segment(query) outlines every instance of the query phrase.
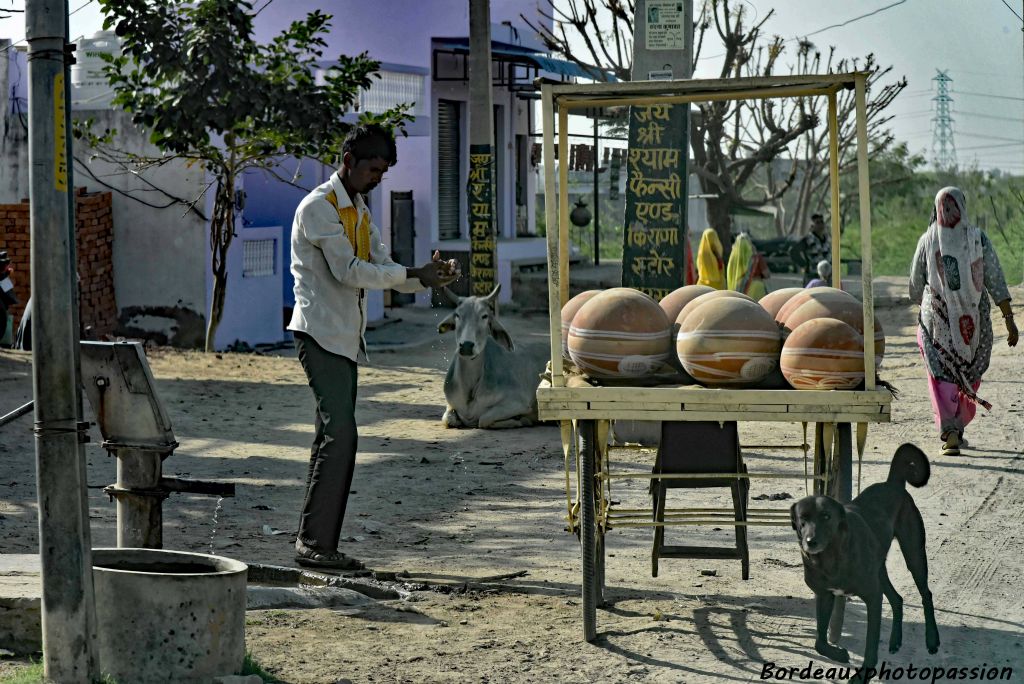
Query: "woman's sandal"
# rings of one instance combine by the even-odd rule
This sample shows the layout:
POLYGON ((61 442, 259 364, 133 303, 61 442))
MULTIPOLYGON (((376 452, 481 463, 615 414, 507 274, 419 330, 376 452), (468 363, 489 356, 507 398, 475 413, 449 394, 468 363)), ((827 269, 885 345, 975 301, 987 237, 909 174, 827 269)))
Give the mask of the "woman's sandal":
POLYGON ((364 564, 356 559, 348 556, 339 551, 329 552, 323 552, 307 547, 296 550, 295 562, 302 566, 308 567, 344 570, 359 570, 364 568, 364 564))
POLYGON ((957 456, 961 455, 960 448, 961 443, 959 433, 956 431, 952 431, 943 437, 944 445, 942 451, 942 455, 947 456, 957 456))

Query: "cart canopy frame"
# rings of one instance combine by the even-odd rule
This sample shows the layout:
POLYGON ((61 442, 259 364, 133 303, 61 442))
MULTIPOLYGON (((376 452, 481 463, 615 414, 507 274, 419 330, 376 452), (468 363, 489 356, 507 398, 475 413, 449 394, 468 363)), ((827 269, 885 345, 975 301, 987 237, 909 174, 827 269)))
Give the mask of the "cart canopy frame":
MULTIPOLYGON (((838 74, 774 76, 750 78, 628 82, 623 83, 559 84, 541 82, 545 196, 559 200, 546 202, 547 245, 551 344, 551 384, 539 390, 542 413, 562 393, 550 391, 565 387, 561 346, 560 313, 569 296, 568 114, 575 109, 630 105, 659 105, 734 100, 822 96, 828 98, 829 161, 833 287, 839 287, 841 277, 837 93, 841 90, 855 90, 855 105, 864 328, 865 393, 882 404, 891 403, 888 391, 876 389, 875 371, 874 306, 872 279, 870 192, 866 106, 867 71, 838 74), (558 116, 558 181, 556 185, 554 123, 558 116)), ((811 394, 826 392, 835 399, 837 393, 831 391, 773 390, 771 403, 806 405, 811 394)), ((751 390, 710 390, 723 393, 721 404, 731 404, 730 398, 738 398, 751 390)), ((541 416, 550 419, 566 419, 565 409, 572 411, 583 406, 565 406, 560 415, 541 416)), ((888 421, 886 411, 877 419, 888 421)), ((676 388, 684 391, 704 388, 676 388)))

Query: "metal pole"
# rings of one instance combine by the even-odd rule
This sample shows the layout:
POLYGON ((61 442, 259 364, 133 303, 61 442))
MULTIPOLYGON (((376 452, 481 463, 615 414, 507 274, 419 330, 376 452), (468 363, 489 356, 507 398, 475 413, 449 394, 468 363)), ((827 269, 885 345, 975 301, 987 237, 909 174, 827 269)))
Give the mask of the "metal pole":
POLYGON ((74 324, 78 302, 73 299, 71 256, 75 244, 70 239, 68 199, 69 186, 65 88, 66 0, 29 0, 26 5, 26 34, 28 42, 31 259, 31 289, 34 301, 33 391, 35 399, 35 423, 40 550, 42 577, 42 617, 44 678, 60 682, 90 682, 100 676, 95 647, 95 609, 92 579, 90 533, 87 512, 84 451, 80 439, 80 417, 76 404, 76 388, 80 380, 73 367, 77 340, 74 324))
POLYGON ((598 112, 601 110, 596 109, 592 111, 594 116, 593 129, 593 201, 594 207, 593 211, 594 245, 594 266, 600 265, 600 235, 599 237, 600 225, 599 218, 600 212, 599 207, 600 203, 599 198, 599 176, 598 167, 599 163, 598 146, 598 112))

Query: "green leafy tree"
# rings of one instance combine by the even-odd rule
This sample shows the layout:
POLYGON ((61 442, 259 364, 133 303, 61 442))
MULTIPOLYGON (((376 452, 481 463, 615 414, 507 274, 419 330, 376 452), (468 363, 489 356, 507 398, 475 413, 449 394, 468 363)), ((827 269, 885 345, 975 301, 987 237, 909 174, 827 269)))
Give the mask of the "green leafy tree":
MULTIPOLYGON (((122 41, 122 56, 107 58, 106 74, 115 94, 112 103, 130 113, 133 123, 151 132, 150 140, 162 154, 158 157, 144 157, 117 148, 116 130, 94 135, 88 122, 75 130, 106 160, 136 172, 177 160, 200 165, 211 179, 204 192, 215 193, 209 233, 214 284, 204 347, 211 352, 224 307, 227 281, 226 257, 235 232, 237 183, 242 173, 255 167, 272 171, 285 157, 310 158, 336 165, 342 141, 350 126, 342 118, 356 101, 361 89, 369 88, 379 64, 364 53, 354 57, 341 55, 321 79, 317 76, 332 15, 316 11, 293 23, 265 45, 255 41, 253 34, 253 6, 247 0, 159 0, 98 0, 104 14, 104 30, 113 28, 122 41)), ((402 105, 387 112, 361 115, 361 119, 402 130, 410 105, 402 105)), ((193 208, 202 196, 189 202, 193 208)))

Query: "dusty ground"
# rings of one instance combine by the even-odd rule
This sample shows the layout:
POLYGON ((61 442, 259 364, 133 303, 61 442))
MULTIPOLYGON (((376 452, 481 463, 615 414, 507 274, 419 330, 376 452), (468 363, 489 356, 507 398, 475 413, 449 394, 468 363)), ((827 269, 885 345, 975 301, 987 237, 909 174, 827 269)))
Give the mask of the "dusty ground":
MULTIPOLYGON (((788 527, 757 527, 751 534, 752 577, 742 582, 738 561, 662 560, 660 577, 650 578, 650 530, 615 530, 608 535, 608 609, 598 611, 599 640, 592 645, 581 642, 578 544, 565 531, 564 472, 556 429, 548 427, 511 431, 447 431, 440 426, 444 356, 450 340, 427 339, 419 346, 373 355, 373 365, 360 370, 361 454, 341 547, 379 571, 408 571, 413 580, 453 583, 455 591, 416 591, 414 602, 380 602, 361 610, 274 610, 249 612, 246 639, 251 655, 281 682, 338 682, 757 681, 767 661, 783 666, 832 665, 813 652, 813 598, 803 582, 797 545, 788 527), (462 582, 522 571, 526 576, 490 583, 488 589, 459 589, 462 582)), ((935 657, 925 651, 920 600, 898 553, 890 555, 890 576, 906 601, 904 650, 880 656, 892 666, 1013 667, 1015 680, 1024 680, 1024 600, 1020 590, 1024 561, 1020 549, 1024 496, 1024 362, 1000 340, 982 392, 995 406, 967 431, 972 446, 959 458, 941 458, 913 333, 914 312, 907 304, 891 303, 878 311, 888 336, 883 376, 903 390, 890 423, 872 428, 863 465, 864 485, 884 478, 895 445, 912 440, 934 454, 931 483, 914 494, 928 527, 928 555, 943 647, 935 657)), ((221 554, 252 562, 289 565, 311 434, 312 401, 295 358, 238 354, 208 355, 151 349, 149 359, 182 446, 164 463, 165 473, 236 482, 237 497, 221 501, 195 495, 173 495, 165 505, 165 547, 221 554), (289 534, 265 534, 265 525, 289 534)), ((35 553, 37 539, 33 445, 28 418, 5 428, 0 446, 0 552, 35 553)), ((93 544, 114 545, 115 510, 100 488, 114 480, 114 465, 95 430, 88 452, 93 544)), ((802 457, 796 451, 757 449, 745 453, 750 470, 790 472, 795 479, 754 481, 752 494, 804 494, 802 457)), ((25 354, 0 351, 0 414, 30 398, 30 362, 25 354)), ((740 428, 746 444, 800 444, 800 425, 749 424, 740 428)), ((864 639, 864 606, 850 604, 843 642, 859 661, 864 639)), ((505 320, 517 342, 544 343, 545 316, 505 320)), ((715 537, 729 543, 730 531, 668 531, 671 541, 715 537)), ((643 506, 645 486, 617 486, 616 498, 643 506)), ((649 457, 616 454, 616 460, 649 466, 649 457)), ((25 665, 0 663, 0 677, 25 665)), ((689 499, 723 505, 712 493, 689 499)), ((884 609, 883 638, 890 625, 884 609)))

